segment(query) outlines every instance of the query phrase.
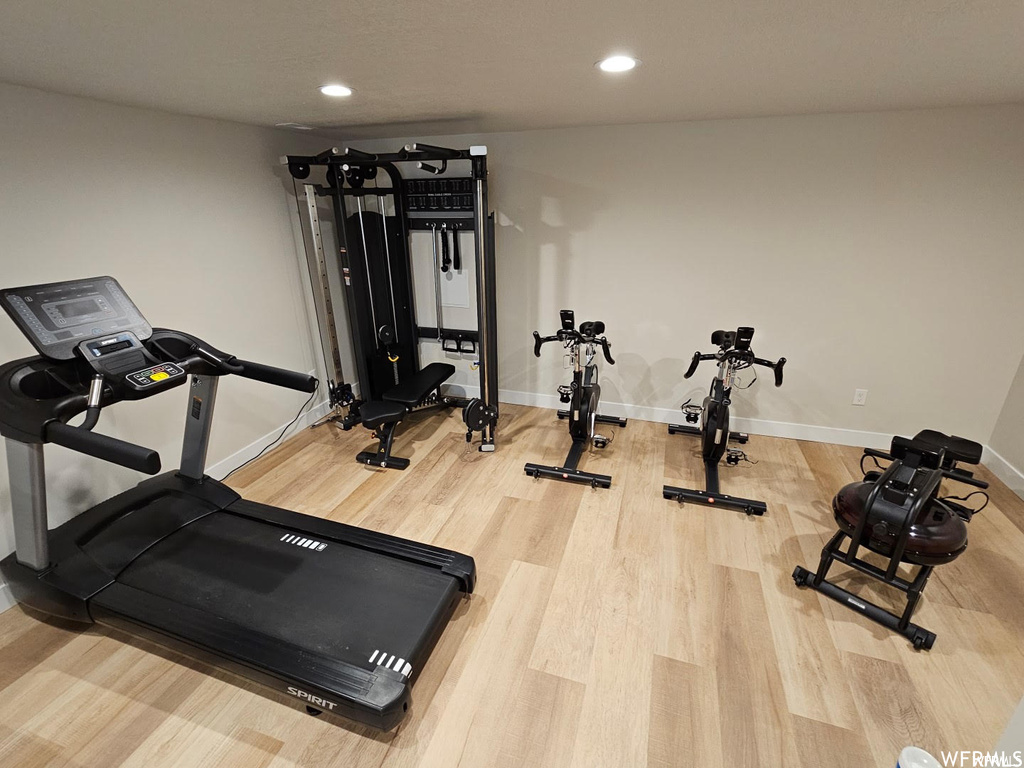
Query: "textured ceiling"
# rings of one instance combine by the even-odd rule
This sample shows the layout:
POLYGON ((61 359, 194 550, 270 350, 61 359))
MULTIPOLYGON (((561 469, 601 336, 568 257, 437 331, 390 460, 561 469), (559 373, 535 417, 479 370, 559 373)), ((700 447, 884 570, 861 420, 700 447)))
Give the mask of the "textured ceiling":
POLYGON ((765 115, 875 110, 1024 101, 1024 0, 736 0, 613 2, 609 0, 377 2, 155 0, 5 0, 0 5, 0 80, 125 104, 264 125, 291 122, 344 130, 348 136, 431 134, 765 115), (612 77, 594 69, 595 60, 620 50, 641 57, 644 65, 630 73, 612 77), (316 89, 325 82, 341 82, 357 90, 349 100, 330 100, 316 89))

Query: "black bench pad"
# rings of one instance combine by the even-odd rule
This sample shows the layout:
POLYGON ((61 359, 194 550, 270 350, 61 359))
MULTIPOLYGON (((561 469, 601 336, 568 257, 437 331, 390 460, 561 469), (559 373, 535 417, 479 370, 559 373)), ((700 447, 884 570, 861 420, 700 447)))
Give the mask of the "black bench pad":
POLYGON ((431 393, 455 373, 455 366, 445 363, 435 362, 428 365, 417 373, 383 394, 383 399, 390 402, 403 404, 407 407, 413 407, 419 404, 431 393))
POLYGON ((922 430, 913 439, 941 448, 945 449, 946 457, 955 461, 975 465, 981 462, 983 448, 980 443, 956 436, 948 436, 943 433, 933 430, 922 430))
POLYGON ((362 404, 359 410, 362 423, 366 428, 373 430, 386 423, 401 421, 407 411, 406 407, 399 403, 379 401, 370 401, 362 404))

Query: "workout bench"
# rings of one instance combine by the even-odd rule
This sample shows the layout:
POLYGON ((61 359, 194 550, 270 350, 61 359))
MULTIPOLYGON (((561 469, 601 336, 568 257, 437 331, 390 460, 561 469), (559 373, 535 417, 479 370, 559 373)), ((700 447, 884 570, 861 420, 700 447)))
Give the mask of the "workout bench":
POLYGON ((440 386, 454 374, 456 368, 451 364, 435 362, 428 365, 413 376, 383 394, 381 401, 369 401, 360 405, 359 412, 362 424, 380 441, 376 451, 361 451, 355 459, 362 464, 403 470, 409 466, 410 459, 392 456, 391 452, 396 429, 406 414, 423 406, 445 406, 440 394, 440 386))

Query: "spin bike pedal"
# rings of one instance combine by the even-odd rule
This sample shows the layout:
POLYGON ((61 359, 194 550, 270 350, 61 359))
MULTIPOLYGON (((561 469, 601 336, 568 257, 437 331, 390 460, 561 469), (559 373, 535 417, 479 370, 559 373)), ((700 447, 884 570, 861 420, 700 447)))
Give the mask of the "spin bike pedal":
POLYGON ((560 385, 557 390, 560 397, 560 402, 565 403, 570 403, 572 398, 572 387, 569 385, 560 385))
POLYGON ((695 424, 699 422, 703 410, 702 406, 694 405, 683 405, 682 410, 687 423, 695 424))
POLYGON ((747 457, 743 451, 736 449, 727 449, 726 460, 727 465, 736 466, 747 457))
POLYGON ((595 435, 593 438, 593 444, 595 448, 601 449, 606 448, 609 443, 609 439, 603 436, 599 435, 595 435))

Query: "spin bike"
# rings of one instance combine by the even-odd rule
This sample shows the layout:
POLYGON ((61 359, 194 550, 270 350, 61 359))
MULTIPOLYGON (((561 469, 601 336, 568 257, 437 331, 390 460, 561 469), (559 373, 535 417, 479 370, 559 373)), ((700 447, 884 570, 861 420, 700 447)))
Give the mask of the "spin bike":
POLYGON ((706 354, 695 352, 684 378, 689 379, 702 361, 715 360, 718 364, 718 372, 712 383, 709 394, 700 406, 684 403, 682 409, 687 422, 694 424, 700 421, 700 427, 672 424, 668 428, 670 434, 688 434, 700 437, 706 478, 706 490, 687 489, 666 485, 662 488, 664 498, 736 509, 750 515, 763 515, 768 507, 762 501, 730 496, 720 492, 718 465, 724 455, 728 464, 734 466, 746 458, 742 450, 728 448, 729 439, 744 445, 749 439, 747 433, 729 432, 729 405, 735 376, 738 371, 758 365, 773 369, 776 387, 782 386, 785 357, 775 362, 756 357, 750 346, 754 331, 753 327, 740 327, 735 331, 716 330, 712 335, 712 343, 720 348, 717 352, 706 354))
POLYGON ((574 310, 560 310, 561 328, 555 335, 542 337, 534 330, 534 355, 540 357, 543 344, 556 341, 562 342, 569 355, 573 369, 573 379, 570 384, 557 387, 561 402, 571 405, 568 410, 558 410, 559 419, 568 419, 572 445, 562 467, 554 467, 528 463, 524 467, 526 473, 536 478, 543 477, 588 484, 595 488, 610 488, 612 476, 581 471, 578 466, 584 451, 591 445, 602 450, 609 444, 610 438, 597 434, 595 430, 597 422, 625 427, 627 423, 626 419, 598 414, 600 387, 598 380, 598 368, 595 361, 597 345, 601 347, 604 357, 609 364, 616 364, 610 353, 610 344, 604 336, 605 324, 600 321, 585 321, 575 330, 574 310))

